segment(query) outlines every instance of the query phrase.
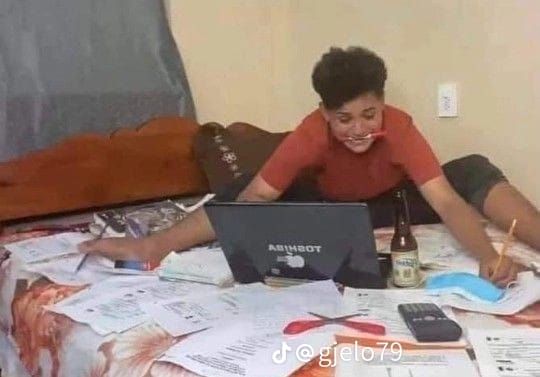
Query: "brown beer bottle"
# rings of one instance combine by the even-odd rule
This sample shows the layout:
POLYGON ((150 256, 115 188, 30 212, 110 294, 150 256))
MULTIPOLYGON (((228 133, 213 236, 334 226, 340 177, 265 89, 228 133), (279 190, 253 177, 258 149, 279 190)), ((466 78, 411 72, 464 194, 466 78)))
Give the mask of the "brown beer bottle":
POLYGON ((419 263, 418 248, 416 240, 411 232, 410 219, 406 193, 405 189, 401 189, 396 191, 394 195, 395 225, 394 234, 391 243, 392 274, 394 286, 403 287, 413 287, 417 285, 420 279, 419 272, 419 263))

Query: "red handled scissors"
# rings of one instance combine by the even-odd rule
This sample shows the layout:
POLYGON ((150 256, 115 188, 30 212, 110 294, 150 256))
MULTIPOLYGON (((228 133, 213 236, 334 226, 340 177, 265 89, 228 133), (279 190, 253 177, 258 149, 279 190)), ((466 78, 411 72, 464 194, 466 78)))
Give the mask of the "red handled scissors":
POLYGON ((308 313, 320 319, 304 320, 299 320, 291 322, 284 328, 283 332, 289 335, 298 334, 309 330, 315 328, 331 324, 338 324, 357 330, 377 335, 386 335, 386 330, 384 326, 372 323, 366 322, 347 320, 350 318, 361 315, 359 313, 333 318, 310 312, 308 313))

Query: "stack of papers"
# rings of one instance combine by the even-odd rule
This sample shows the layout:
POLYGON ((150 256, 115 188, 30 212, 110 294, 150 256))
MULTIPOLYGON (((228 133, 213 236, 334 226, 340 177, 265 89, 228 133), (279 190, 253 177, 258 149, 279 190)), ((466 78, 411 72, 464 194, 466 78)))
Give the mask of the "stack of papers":
POLYGON ((159 276, 165 279, 176 280, 184 280, 216 285, 221 286, 231 285, 234 280, 231 270, 221 248, 200 248, 195 250, 180 252, 173 252, 165 257, 157 271, 159 276))
POLYGON ((332 331, 327 329, 315 330, 289 338, 282 334, 282 329, 286 324, 302 315, 301 310, 289 308, 289 310, 276 310, 272 312, 259 312, 257 317, 241 318, 225 327, 212 329, 200 334, 193 335, 178 343, 167 351, 163 357, 158 360, 177 364, 199 375, 209 377, 236 377, 240 376, 259 377, 287 377, 312 359, 318 356, 320 350, 331 346, 334 342, 332 331), (295 355, 298 349, 303 349, 310 353, 298 358, 295 355))
POLYGON ((201 296, 215 291, 217 287, 209 285, 186 282, 175 282, 161 281, 155 276, 121 276, 108 279, 76 294, 46 309, 56 313, 63 314, 78 322, 88 324, 97 334, 106 335, 113 332, 120 333, 138 325, 150 319, 150 318, 142 308, 144 304, 170 299, 170 297, 184 297, 194 294, 201 296))
POLYGON ((170 348, 160 360, 177 364, 201 376, 216 377, 236 377, 240 376, 261 377, 286 377, 318 355, 324 349, 329 349, 334 343, 334 335, 337 325, 325 326, 292 336, 285 335, 282 330, 292 321, 311 318, 307 311, 327 314, 341 312, 343 303, 341 296, 332 281, 323 281, 277 290, 272 290, 256 285, 240 287, 221 299, 219 304, 211 304, 211 300, 199 300, 197 306, 193 300, 183 313, 180 308, 178 315, 186 314, 184 318, 192 319, 191 314, 199 319, 214 322, 211 329, 193 334, 170 348), (227 318, 215 319, 221 315, 227 318))
POLYGON ((232 317, 237 316, 244 313, 257 304, 257 298, 262 294, 271 294, 269 288, 262 284, 258 283, 247 286, 239 286, 202 297, 180 298, 176 298, 156 303, 144 305, 143 309, 156 323, 171 335, 175 337, 187 334, 212 327, 222 321, 226 321, 232 317))
POLYGON ((239 286, 202 297, 176 298, 152 304, 147 304, 143 308, 149 316, 172 336, 178 336, 213 327, 233 321, 235 317, 251 313, 266 312, 270 313, 275 312, 276 308, 293 306, 302 309, 302 313, 305 318, 311 317, 305 311, 311 310, 323 315, 336 316, 343 313, 343 300, 336 287, 332 281, 328 280, 282 289, 272 289, 260 283, 239 286))

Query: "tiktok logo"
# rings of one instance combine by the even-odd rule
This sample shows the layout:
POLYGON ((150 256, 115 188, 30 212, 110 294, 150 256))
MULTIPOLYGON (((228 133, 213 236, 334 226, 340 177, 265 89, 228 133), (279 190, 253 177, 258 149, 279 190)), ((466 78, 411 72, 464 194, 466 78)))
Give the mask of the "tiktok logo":
POLYGON ((291 351, 291 347, 285 342, 282 342, 282 344, 281 349, 274 351, 272 355, 272 359, 274 363, 280 365, 286 362, 287 357, 287 353, 291 351))

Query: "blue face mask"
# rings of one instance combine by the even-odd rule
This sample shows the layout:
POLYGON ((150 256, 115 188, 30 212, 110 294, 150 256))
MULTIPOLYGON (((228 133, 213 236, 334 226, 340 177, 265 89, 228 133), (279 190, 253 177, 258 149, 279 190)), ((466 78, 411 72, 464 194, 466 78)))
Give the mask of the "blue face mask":
POLYGON ((491 282, 473 274, 467 273, 448 273, 444 274, 428 277, 425 288, 433 293, 454 293, 459 294, 471 300, 479 301, 480 300, 492 302, 495 302, 502 298, 504 291, 496 286, 491 282))

